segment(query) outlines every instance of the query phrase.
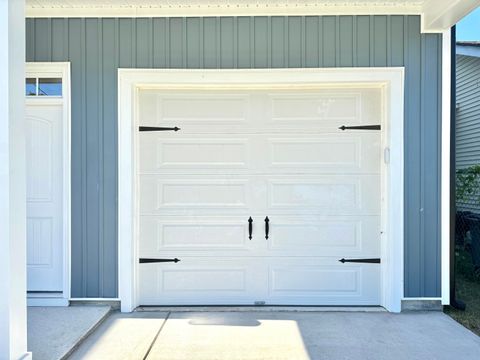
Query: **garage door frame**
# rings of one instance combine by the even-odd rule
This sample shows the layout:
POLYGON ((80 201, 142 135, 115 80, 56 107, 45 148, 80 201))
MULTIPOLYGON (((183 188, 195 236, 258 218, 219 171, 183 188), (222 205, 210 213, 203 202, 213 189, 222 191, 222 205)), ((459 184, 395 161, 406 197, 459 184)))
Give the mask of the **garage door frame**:
POLYGON ((118 260, 118 286, 122 312, 131 312, 138 304, 138 188, 137 180, 138 150, 138 93, 140 89, 195 89, 210 88, 233 89, 265 89, 284 88, 301 90, 334 87, 338 88, 361 87, 381 87, 383 100, 382 145, 384 156, 381 166, 382 187, 381 226, 383 233, 381 239, 381 305, 391 312, 400 312, 404 291, 404 135, 404 67, 391 67, 385 68, 274 69, 210 70, 153 69, 118 69, 118 239, 119 243, 118 260))

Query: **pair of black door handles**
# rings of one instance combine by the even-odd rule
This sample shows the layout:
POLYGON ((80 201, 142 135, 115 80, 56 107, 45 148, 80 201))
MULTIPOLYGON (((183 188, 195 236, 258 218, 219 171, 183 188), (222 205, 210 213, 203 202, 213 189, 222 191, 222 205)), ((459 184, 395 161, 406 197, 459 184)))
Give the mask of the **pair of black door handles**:
MULTIPOLYGON (((249 217, 248 221, 249 237, 250 241, 252 239, 253 225, 253 221, 252 217, 249 217)), ((269 236, 269 220, 268 216, 264 219, 265 225, 265 239, 268 240, 269 236)))

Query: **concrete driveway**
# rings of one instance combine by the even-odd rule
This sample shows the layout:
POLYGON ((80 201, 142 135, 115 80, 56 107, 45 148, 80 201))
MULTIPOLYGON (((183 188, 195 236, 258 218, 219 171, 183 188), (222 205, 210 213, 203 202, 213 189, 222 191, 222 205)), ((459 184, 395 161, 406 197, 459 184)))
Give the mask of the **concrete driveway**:
POLYGON ((114 313, 72 354, 71 359, 154 359, 177 360, 276 359, 300 360, 307 359, 409 359, 446 359, 480 359, 480 338, 441 312, 392 314, 383 312, 137 312, 130 314, 114 313))

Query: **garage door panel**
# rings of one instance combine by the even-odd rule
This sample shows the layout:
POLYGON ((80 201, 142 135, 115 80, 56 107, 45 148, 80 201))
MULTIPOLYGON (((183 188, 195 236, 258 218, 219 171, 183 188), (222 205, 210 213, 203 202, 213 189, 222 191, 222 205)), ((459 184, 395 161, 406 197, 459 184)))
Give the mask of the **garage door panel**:
POLYGON ((149 241, 140 242, 140 253, 142 257, 155 257, 170 251, 177 256, 182 252, 195 253, 203 253, 203 255, 211 256, 213 251, 217 252, 223 250, 226 254, 239 253, 244 256, 246 252, 251 253, 254 244, 248 238, 248 223, 246 217, 231 217, 217 218, 213 220, 209 217, 189 217, 187 216, 177 217, 140 216, 139 235, 141 239, 149 239, 149 241))
POLYGON ((226 169, 239 170, 243 170, 251 168, 250 150, 251 144, 251 139, 240 137, 220 135, 207 137, 203 136, 175 137, 166 137, 156 133, 148 134, 154 139, 149 139, 140 143, 140 171, 144 173, 174 173, 179 170, 186 170, 190 172, 194 169, 226 171, 226 169))
POLYGON ((247 210, 251 204, 251 199, 249 181, 248 179, 230 180, 199 178, 186 179, 172 178, 164 178, 152 176, 140 176, 140 186, 142 189, 140 196, 140 214, 168 213, 173 212, 181 213, 185 215, 189 213, 197 213, 203 210, 211 210, 218 211, 222 209, 229 210, 247 210))
POLYGON ((290 137, 269 135, 265 138, 268 143, 269 151, 265 167, 270 169, 274 172, 300 172, 309 173, 313 172, 320 173, 378 173, 378 167, 379 155, 378 150, 380 138, 377 134, 334 134, 324 135, 296 135, 290 137))
POLYGON ((349 173, 372 174, 379 172, 378 164, 380 155, 378 151, 380 137, 376 134, 367 133, 359 134, 326 134, 318 135, 292 134, 248 134, 236 135, 214 134, 195 134, 168 136, 161 132, 143 133, 140 142, 139 170, 141 174, 191 174, 197 172, 230 175, 253 174, 324 173, 349 173))
POLYGON ((296 121, 300 120, 319 121, 340 120, 345 121, 354 121, 360 118, 361 106, 361 92, 349 93, 344 92, 335 93, 331 91, 320 91, 308 93, 298 93, 298 92, 274 94, 268 94, 271 112, 271 118, 274 122, 279 121, 296 121))
POLYGON ((379 216, 335 216, 313 217, 278 216, 269 216, 269 224, 270 228, 268 246, 269 254, 288 254, 292 256, 334 256, 338 258, 369 254, 373 257, 379 257, 380 253, 379 239, 380 235, 379 216))
POLYGON ((218 123, 236 124, 243 124, 250 119, 250 98, 249 94, 239 92, 226 94, 221 91, 210 91, 196 92, 176 91, 142 90, 139 95, 141 125, 162 126, 173 124, 180 127, 188 124, 193 125, 220 124, 218 123))
POLYGON ((304 176, 297 180, 293 177, 272 177, 268 181, 268 210, 276 210, 287 209, 306 212, 314 210, 318 212, 333 215, 364 214, 378 214, 380 200, 378 191, 372 193, 371 189, 379 189, 380 185, 378 175, 352 175, 350 176, 320 176, 308 178, 304 176))
POLYGON ((381 302, 379 288, 371 285, 380 283, 380 264, 344 264, 327 260, 311 259, 305 261, 292 259, 285 261, 281 264, 270 264, 269 269, 269 291, 268 298, 270 303, 294 304, 298 302, 317 305, 355 305, 359 304, 368 305, 377 305, 381 302))
POLYGON ((296 128, 302 127, 327 128, 333 130, 342 125, 381 124, 381 117, 380 119, 381 112, 380 89, 358 89, 344 90, 332 89, 318 90, 309 92, 283 91, 267 94, 267 122, 275 125, 286 126, 290 125, 296 128))
POLYGON ((193 258, 184 258, 178 263, 140 264, 140 292, 141 305, 186 305, 205 304, 209 305, 234 304, 242 304, 253 305, 258 296, 262 296, 266 291, 267 279, 266 272, 261 269, 263 265, 255 260, 228 258, 222 260, 193 258))

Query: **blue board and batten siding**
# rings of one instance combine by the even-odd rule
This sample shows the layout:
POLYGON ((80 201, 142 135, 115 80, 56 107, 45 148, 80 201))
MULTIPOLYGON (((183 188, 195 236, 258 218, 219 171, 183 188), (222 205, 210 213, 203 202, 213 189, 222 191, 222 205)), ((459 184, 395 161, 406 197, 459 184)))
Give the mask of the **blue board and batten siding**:
POLYGON ((27 61, 70 61, 72 68, 72 297, 117 297, 117 68, 263 68, 302 67, 371 67, 406 66, 405 121, 405 295, 409 297, 434 297, 440 295, 440 244, 439 221, 441 70, 441 36, 437 34, 421 34, 419 16, 297 16, 289 17, 148 18, 27 19, 27 61))

